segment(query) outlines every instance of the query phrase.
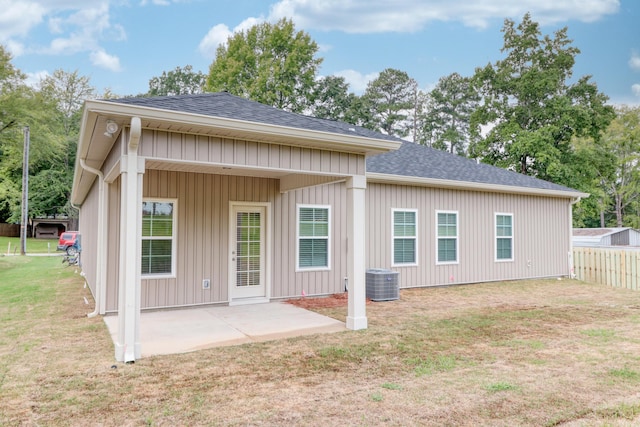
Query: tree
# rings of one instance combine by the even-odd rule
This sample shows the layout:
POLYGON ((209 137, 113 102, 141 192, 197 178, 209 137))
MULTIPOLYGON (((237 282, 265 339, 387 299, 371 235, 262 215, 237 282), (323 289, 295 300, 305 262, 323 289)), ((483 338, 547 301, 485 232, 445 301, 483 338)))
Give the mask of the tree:
MULTIPOLYGON (((15 95, 20 107, 11 112, 16 121, 16 125, 1 133, 0 144, 2 148, 0 159, 0 202, 3 207, 3 220, 16 223, 20 221, 21 206, 22 176, 23 130, 26 125, 30 127, 30 146, 29 167, 30 183, 41 173, 52 170, 65 170, 65 160, 67 153, 66 138, 63 131, 59 113, 54 105, 40 93, 25 86, 15 91, 15 95)), ((48 179, 43 179, 41 187, 36 191, 30 191, 29 208, 30 217, 47 212, 52 208, 65 205, 69 197, 60 197, 54 206, 40 206, 33 200, 57 185, 48 179)), ((70 180, 66 183, 67 196, 70 191, 70 180)))
POLYGON ((480 136, 481 125, 491 128, 472 149, 473 155, 480 157, 486 162, 551 181, 580 188, 580 183, 575 181, 576 164, 571 142, 573 136, 591 136, 597 140, 601 132, 614 116, 613 108, 606 105, 607 98, 586 75, 569 85, 578 48, 571 46, 566 27, 555 32, 554 37, 541 35, 538 24, 532 21, 527 13, 519 25, 507 19, 503 28, 505 58, 476 71, 472 81, 482 97, 481 105, 472 115, 472 129, 476 136, 480 136))
POLYGON ((319 118, 344 121, 353 101, 355 95, 348 92, 349 86, 344 78, 335 76, 327 76, 321 78, 316 81, 312 95, 310 109, 310 115, 319 118))
POLYGON ((11 126, 4 125, 0 134, 0 221, 19 222, 21 212, 23 133, 24 126, 29 126, 31 143, 29 166, 30 183, 29 216, 57 213, 66 213, 71 186, 82 103, 86 97, 93 96, 93 88, 89 86, 87 78, 78 75, 77 72, 69 73, 59 70, 41 81, 39 90, 35 90, 24 83, 24 76, 12 67, 10 57, 0 50, 0 73, 1 121, 11 126))
POLYGON ((424 129, 422 133, 426 139, 418 142, 431 146, 438 149, 465 156, 471 137, 470 121, 472 112, 477 108, 479 97, 471 84, 470 78, 463 77, 457 73, 440 78, 434 89, 427 95, 426 104, 421 122, 424 129))
POLYGON ((80 112, 84 101, 95 97, 95 89, 91 86, 89 77, 79 75, 77 70, 71 72, 67 72, 61 69, 56 69, 51 76, 44 77, 40 82, 40 91, 44 97, 55 103, 63 121, 63 128, 65 135, 70 135, 72 132, 77 133, 78 129, 79 118, 74 116, 80 112), (76 128, 72 129, 75 124, 76 128))
POLYGON ((303 31, 296 32, 292 20, 283 19, 274 24, 266 23, 258 24, 245 31, 236 33, 217 49, 216 58, 210 67, 206 87, 207 91, 220 91, 225 90, 233 94, 292 112, 303 112, 310 104, 317 72, 322 60, 314 57, 318 50, 317 44, 303 31))
POLYGON ((640 107, 629 107, 623 106, 616 109, 617 116, 605 130, 598 144, 594 143, 593 138, 586 138, 581 148, 590 151, 590 163, 595 166, 596 175, 600 189, 599 199, 602 204, 601 209, 603 221, 607 213, 611 213, 613 225, 618 227, 629 226, 637 227, 640 223, 638 211, 640 184, 640 176, 638 169, 640 158, 640 107))
POLYGON ((25 75, 15 68, 11 62, 12 57, 5 47, 0 44, 0 133, 9 129, 17 123, 17 118, 14 112, 18 108, 22 97, 16 96, 16 92, 24 88, 25 75))
POLYGON ((187 65, 183 68, 178 66, 173 70, 167 72, 163 71, 162 75, 158 77, 154 77, 149 80, 149 90, 145 96, 168 96, 188 94, 196 94, 203 93, 207 78, 201 71, 194 72, 191 65, 187 65))
POLYGON ((411 131, 413 124, 410 120, 410 114, 416 110, 417 82, 409 77, 407 73, 399 70, 388 68, 381 72, 379 76, 368 84, 363 97, 371 111, 373 119, 374 129, 392 135, 405 138, 411 131))

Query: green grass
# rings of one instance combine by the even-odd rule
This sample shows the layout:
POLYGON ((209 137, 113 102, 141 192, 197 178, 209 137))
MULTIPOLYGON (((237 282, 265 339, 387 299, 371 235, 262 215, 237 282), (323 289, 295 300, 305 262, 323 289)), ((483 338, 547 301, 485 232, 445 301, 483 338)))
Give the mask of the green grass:
POLYGON ((457 362, 455 356, 442 355, 434 357, 429 357, 417 359, 411 359, 406 362, 411 365, 415 365, 414 371, 416 376, 431 375, 440 372, 445 372, 450 371, 456 368, 457 362))
POLYGON ((588 329, 580 332, 584 335, 602 342, 607 343, 611 341, 615 336, 615 331, 608 329, 588 329))
POLYGON ((610 376, 620 379, 630 381, 636 382, 640 381, 640 373, 634 370, 625 367, 620 369, 610 369, 608 372, 610 376))
POLYGON ((377 392, 370 395, 371 399, 371 400, 375 402, 381 402, 383 401, 383 397, 381 393, 377 392))
POLYGON ((383 383, 381 387, 385 389, 394 390, 402 390, 402 386, 394 383, 383 383))
POLYGON ((485 387, 486 390, 493 393, 516 390, 519 388, 517 386, 507 382, 496 382, 498 383, 493 383, 486 386, 485 387))
MULTIPOLYGON (((40 239, 28 238, 26 244, 26 250, 27 254, 38 254, 51 253, 55 255, 56 251, 59 255, 63 252, 57 252, 56 247, 58 243, 58 239, 40 239)), ((0 237, 0 254, 20 254, 20 238, 16 237, 0 237)))

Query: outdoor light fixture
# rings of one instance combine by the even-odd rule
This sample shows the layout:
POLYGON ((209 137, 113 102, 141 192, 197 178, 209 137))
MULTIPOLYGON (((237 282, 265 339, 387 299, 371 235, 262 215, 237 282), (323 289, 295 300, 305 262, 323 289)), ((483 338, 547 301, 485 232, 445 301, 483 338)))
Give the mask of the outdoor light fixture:
POLYGON ((106 124, 106 130, 104 134, 105 136, 109 137, 113 137, 113 136, 118 130, 118 125, 115 121, 108 120, 106 124))

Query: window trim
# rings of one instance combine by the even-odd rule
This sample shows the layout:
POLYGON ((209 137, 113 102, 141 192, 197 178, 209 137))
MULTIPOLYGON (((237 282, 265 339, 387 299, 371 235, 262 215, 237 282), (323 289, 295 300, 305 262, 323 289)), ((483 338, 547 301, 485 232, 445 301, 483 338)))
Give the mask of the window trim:
POLYGON ((494 262, 514 262, 514 224, 513 213, 495 212, 494 215, 494 262), (497 220, 499 216, 506 216, 511 217, 511 235, 508 237, 502 236, 498 236, 498 227, 497 220), (498 258, 498 239, 507 239, 507 238, 511 240, 511 258, 498 258))
POLYGON ((398 208, 391 208, 391 238, 392 242, 391 247, 391 267, 403 267, 418 266, 418 238, 419 234, 418 227, 418 209, 398 208), (407 240, 407 236, 397 237, 395 235, 395 212, 413 212, 415 215, 415 235, 412 237, 414 241, 414 255, 415 261, 411 263, 397 263, 395 260, 395 249, 396 239, 402 238, 407 240))
POLYGON ((296 267, 295 271, 298 272, 323 271, 331 271, 331 252, 332 218, 331 207, 330 205, 310 204, 296 204, 296 258, 295 263, 296 267), (314 239, 326 239, 327 243, 327 266, 318 267, 314 266, 310 267, 300 267, 300 242, 301 238, 300 233, 300 212, 302 208, 326 209, 328 217, 327 237, 310 237, 314 239))
MULTIPOLYGON (((142 266, 142 254, 140 251, 140 267, 139 271, 141 280, 161 278, 177 278, 177 247, 178 241, 177 237, 178 199, 172 198, 154 198, 150 197, 148 198, 143 198, 143 203, 173 203, 172 233, 171 240, 172 241, 171 266, 171 272, 167 273, 152 273, 146 274, 141 272, 142 266)), ((140 234, 140 248, 142 248, 142 240, 155 240, 152 238, 142 236, 142 206, 140 206, 141 223, 140 234)), ((162 239, 154 239, 158 241, 162 239)))
POLYGON ((459 243, 460 238, 459 219, 459 212, 450 210, 436 210, 435 213, 435 255, 436 265, 452 265, 459 264, 460 260, 459 243), (456 214, 456 233, 455 237, 449 236, 439 237, 439 225, 438 218, 439 214, 456 214), (439 261, 439 242, 441 239, 445 239, 449 240, 455 238, 455 242, 456 258, 454 261, 439 261))

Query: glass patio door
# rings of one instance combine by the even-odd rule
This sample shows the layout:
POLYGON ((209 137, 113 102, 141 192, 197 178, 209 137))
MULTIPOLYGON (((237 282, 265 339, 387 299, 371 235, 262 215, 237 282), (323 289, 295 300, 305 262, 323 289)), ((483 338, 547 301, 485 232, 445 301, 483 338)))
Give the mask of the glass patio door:
POLYGON ((231 275, 233 282, 231 289, 233 299, 265 297, 266 293, 265 278, 265 208, 261 206, 233 206, 232 211, 232 225, 234 229, 231 234, 232 238, 231 247, 231 264, 232 268, 231 275))

